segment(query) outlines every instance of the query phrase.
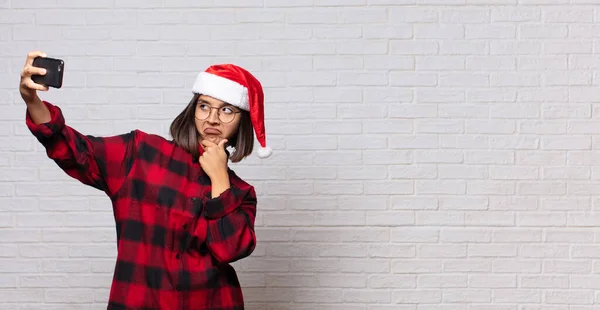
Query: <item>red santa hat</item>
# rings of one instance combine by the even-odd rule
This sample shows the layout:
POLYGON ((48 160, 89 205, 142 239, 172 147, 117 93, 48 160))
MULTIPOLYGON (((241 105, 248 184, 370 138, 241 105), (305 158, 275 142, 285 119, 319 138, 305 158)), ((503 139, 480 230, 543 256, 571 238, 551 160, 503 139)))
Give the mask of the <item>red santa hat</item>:
POLYGON ((258 150, 258 157, 263 158, 269 157, 272 153, 272 149, 266 145, 264 118, 264 93, 260 82, 248 71, 238 66, 231 64, 218 64, 211 66, 204 71, 199 73, 193 86, 193 93, 206 95, 223 101, 249 112, 256 137, 261 147, 258 150))

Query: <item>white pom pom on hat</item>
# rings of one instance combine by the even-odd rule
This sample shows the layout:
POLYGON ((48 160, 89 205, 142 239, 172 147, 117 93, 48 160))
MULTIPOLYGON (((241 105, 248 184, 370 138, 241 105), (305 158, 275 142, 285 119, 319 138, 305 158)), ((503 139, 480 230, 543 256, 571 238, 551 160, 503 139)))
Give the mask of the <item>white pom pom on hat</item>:
POLYGON ((204 71, 199 73, 195 81, 192 89, 193 93, 206 95, 226 102, 249 112, 256 137, 261 147, 257 151, 259 158, 267 158, 273 153, 272 149, 266 145, 266 137, 264 121, 264 95, 261 83, 247 70, 236 65, 230 64, 217 64, 211 66, 204 71))

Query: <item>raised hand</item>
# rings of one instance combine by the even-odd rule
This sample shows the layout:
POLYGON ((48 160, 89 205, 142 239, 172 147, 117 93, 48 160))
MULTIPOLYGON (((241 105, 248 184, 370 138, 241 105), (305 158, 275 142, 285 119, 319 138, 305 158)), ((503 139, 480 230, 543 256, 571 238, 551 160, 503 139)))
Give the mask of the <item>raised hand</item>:
POLYGON ((33 66, 33 60, 37 57, 46 57, 46 54, 40 51, 35 51, 28 53, 26 61, 24 67, 21 72, 21 76, 19 89, 22 98, 27 104, 34 103, 37 97, 37 91, 48 91, 48 87, 46 86, 35 83, 31 78, 32 75, 46 75, 46 70, 42 68, 38 68, 33 66))

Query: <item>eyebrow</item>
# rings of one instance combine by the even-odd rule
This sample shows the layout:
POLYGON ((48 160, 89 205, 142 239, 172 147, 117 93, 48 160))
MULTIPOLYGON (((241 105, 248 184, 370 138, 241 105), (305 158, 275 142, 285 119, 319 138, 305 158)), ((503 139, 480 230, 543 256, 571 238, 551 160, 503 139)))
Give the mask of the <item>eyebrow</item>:
MULTIPOLYGON (((229 107, 236 108, 235 106, 226 102, 225 102, 219 106, 217 107, 219 108, 227 106, 229 107)), ((213 106, 209 102, 202 99, 198 99, 197 104, 200 103, 209 104, 207 105, 213 106)))

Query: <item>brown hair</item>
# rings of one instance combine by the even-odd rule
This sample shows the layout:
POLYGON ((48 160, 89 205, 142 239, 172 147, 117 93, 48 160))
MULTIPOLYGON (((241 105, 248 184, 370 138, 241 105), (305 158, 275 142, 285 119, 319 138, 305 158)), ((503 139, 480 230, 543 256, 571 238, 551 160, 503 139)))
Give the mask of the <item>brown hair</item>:
MULTIPOLYGON (((175 144, 183 148, 195 158, 199 158, 199 135, 196 128, 195 119, 195 111, 198 99, 200 95, 196 93, 186 107, 173 121, 170 126, 170 133, 175 144)), ((228 139, 227 145, 236 148, 229 158, 233 163, 238 162, 252 153, 254 144, 254 136, 253 129, 249 113, 242 109, 240 115, 241 118, 238 129, 233 136, 228 139)))

